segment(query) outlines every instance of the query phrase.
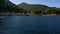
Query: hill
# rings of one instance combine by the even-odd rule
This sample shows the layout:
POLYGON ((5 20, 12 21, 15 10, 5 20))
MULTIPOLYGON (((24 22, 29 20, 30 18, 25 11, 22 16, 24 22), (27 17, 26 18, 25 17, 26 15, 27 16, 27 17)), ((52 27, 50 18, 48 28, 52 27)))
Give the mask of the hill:
POLYGON ((19 13, 24 13, 25 14, 29 13, 34 14, 39 14, 37 15, 41 14, 39 15, 44 14, 44 15, 47 14, 56 14, 60 15, 60 8, 53 7, 49 7, 45 5, 39 4, 29 4, 24 2, 18 5, 13 4, 13 3, 8 0, 0 0, 0 12, 15 12, 17 15, 17 11, 19 13))
POLYGON ((14 4, 8 0, 0 0, 0 12, 3 11, 3 12, 10 11, 10 12, 15 11, 22 11, 24 9, 19 8, 14 4))
POLYGON ((49 7, 45 5, 39 4, 29 4, 24 2, 20 4, 19 3, 18 7, 23 9, 27 11, 27 12, 31 12, 37 14, 60 14, 60 8, 53 7, 49 7))
POLYGON ((47 7, 49 6, 38 4, 29 4, 24 2, 20 4, 17 6, 25 10, 29 11, 33 11, 44 10, 50 7, 47 7))

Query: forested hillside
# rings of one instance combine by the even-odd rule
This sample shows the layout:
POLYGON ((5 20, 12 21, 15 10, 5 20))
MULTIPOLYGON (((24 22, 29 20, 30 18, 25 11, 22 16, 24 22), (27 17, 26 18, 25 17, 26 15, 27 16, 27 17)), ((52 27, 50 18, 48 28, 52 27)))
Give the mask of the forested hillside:
POLYGON ((14 12, 18 11, 22 11, 23 10, 19 8, 14 4, 8 0, 0 0, 0 11, 7 12, 5 11, 9 12, 16 11, 14 12))
POLYGON ((60 8, 53 7, 49 7, 45 5, 39 4, 29 4, 24 2, 20 4, 17 6, 27 11, 28 12, 32 12, 36 14, 43 14, 41 13, 46 14, 60 14, 60 8))
POLYGON ((27 14, 25 13, 37 14, 41 14, 39 15, 44 14, 55 14, 60 15, 60 8, 53 7, 45 6, 47 5, 37 4, 30 4, 23 2, 18 5, 13 4, 13 3, 8 0, 0 0, 0 12, 13 12, 18 13, 16 12, 21 13, 27 14))

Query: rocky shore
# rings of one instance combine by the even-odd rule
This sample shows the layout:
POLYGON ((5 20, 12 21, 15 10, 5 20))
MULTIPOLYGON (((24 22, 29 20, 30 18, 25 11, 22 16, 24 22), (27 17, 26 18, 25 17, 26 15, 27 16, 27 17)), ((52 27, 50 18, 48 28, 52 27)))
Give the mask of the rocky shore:
POLYGON ((17 12, 19 13, 11 12, 0 12, 0 16, 57 16, 57 14, 40 14, 28 13, 21 13, 17 12))
POLYGON ((21 13, 9 12, 0 12, 0 16, 31 16, 29 15, 34 16, 36 14, 30 13, 21 13))

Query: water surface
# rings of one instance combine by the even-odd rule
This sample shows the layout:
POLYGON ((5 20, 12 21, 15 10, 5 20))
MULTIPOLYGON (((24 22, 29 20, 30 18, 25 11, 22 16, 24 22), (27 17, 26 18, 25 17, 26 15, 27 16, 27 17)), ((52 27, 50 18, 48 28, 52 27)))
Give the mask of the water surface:
POLYGON ((6 18, 0 18, 0 34, 60 34, 60 16, 3 16, 6 18))

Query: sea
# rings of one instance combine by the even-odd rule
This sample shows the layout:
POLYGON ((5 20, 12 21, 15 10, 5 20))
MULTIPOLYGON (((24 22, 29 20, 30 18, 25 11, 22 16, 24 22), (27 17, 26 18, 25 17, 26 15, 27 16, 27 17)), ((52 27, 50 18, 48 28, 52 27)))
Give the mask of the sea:
POLYGON ((0 16, 3 18, 0 18, 0 34, 60 34, 60 16, 0 16))

